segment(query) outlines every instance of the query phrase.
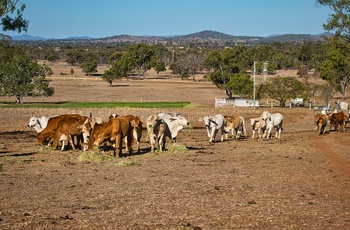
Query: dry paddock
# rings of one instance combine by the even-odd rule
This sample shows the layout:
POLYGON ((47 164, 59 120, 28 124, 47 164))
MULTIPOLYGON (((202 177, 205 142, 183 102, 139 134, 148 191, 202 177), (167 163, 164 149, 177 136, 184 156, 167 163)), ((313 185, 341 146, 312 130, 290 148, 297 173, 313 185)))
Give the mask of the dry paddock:
POLYGON ((258 117, 264 109, 250 109, 199 107, 172 110, 153 109, 0 109, 0 160, 2 167, 0 174, 0 229, 205 229, 350 229, 350 126, 343 132, 328 132, 324 135, 318 135, 314 130, 313 111, 305 108, 287 109, 274 109, 268 111, 282 113, 285 118, 281 139, 264 140, 247 138, 210 143, 202 123, 198 121, 202 116, 219 113, 225 115, 241 115, 245 118, 248 134, 252 135, 248 122, 249 118, 258 117), (144 131, 141 146, 142 150, 140 154, 105 162, 81 162, 77 160, 82 151, 55 151, 43 148, 37 145, 35 132, 26 127, 32 113, 39 116, 72 113, 87 115, 91 112, 96 116, 106 118, 112 113, 138 115, 144 123, 149 115, 162 112, 181 113, 190 121, 192 128, 180 130, 177 142, 184 145, 190 150, 185 153, 170 154, 172 153, 150 154, 144 131), (140 164, 122 168, 116 164, 124 160, 132 160, 140 164))

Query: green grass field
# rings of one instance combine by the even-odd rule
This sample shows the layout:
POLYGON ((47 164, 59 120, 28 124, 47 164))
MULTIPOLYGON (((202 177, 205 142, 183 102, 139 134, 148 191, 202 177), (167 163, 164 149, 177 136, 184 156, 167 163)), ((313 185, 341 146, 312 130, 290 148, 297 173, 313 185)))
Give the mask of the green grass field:
POLYGON ((35 103, 15 104, 7 102, 0 102, 0 108, 127 108, 125 107, 132 108, 182 108, 190 105, 190 102, 70 102, 48 103, 35 103))

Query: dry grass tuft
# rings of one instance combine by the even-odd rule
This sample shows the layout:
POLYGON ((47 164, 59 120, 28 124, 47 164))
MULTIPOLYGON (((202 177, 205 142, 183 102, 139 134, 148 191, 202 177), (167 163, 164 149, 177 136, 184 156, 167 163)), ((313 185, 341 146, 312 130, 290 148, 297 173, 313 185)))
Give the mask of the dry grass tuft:
POLYGON ((103 162, 111 160, 116 158, 109 156, 105 155, 104 152, 99 149, 100 148, 96 146, 92 151, 87 151, 82 154, 78 157, 78 161, 81 162, 103 162))
POLYGON ((186 146, 179 144, 175 144, 171 146, 170 146, 167 151, 169 153, 185 153, 189 151, 189 150, 186 146))

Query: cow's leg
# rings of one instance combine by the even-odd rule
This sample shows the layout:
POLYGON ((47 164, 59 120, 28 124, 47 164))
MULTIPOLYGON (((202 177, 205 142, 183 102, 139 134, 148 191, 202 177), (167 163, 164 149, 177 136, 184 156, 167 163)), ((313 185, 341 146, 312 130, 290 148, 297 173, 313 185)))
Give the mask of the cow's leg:
POLYGON ((279 127, 276 127, 276 132, 275 137, 278 138, 279 138, 279 129, 280 131, 279 127))
POLYGON ((129 154, 132 155, 133 152, 132 147, 132 142, 133 136, 132 135, 128 135, 126 138, 127 142, 127 149, 129 154))
POLYGON ((122 153, 123 139, 120 134, 117 134, 115 140, 115 157, 120 157, 122 153))
POLYGON ((166 146, 163 146, 164 142, 163 139, 165 138, 164 135, 165 134, 160 134, 158 138, 158 151, 161 152, 164 150, 162 149, 166 146))
POLYGON ((215 140, 217 130, 214 128, 213 127, 210 134, 210 138, 209 142, 214 142, 215 140))
POLYGON ((148 137, 151 147, 151 151, 153 154, 155 147, 155 140, 156 142, 154 134, 149 134, 148 137))
POLYGON ((252 130, 252 139, 254 139, 255 134, 255 130, 253 128, 252 130))
POLYGON ((67 136, 67 140, 70 144, 72 148, 72 150, 75 150, 75 148, 73 140, 70 134, 66 134, 67 136))

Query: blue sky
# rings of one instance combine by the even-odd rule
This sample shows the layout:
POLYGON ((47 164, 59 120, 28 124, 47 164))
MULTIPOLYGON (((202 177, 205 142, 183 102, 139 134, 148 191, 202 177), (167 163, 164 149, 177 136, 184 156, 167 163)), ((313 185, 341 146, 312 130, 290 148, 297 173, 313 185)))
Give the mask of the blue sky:
MULTIPOLYGON (((274 34, 318 34, 323 32, 322 24, 326 23, 329 15, 333 13, 329 8, 315 4, 317 0, 19 0, 27 5, 23 16, 29 21, 28 35, 49 38, 65 38, 75 36, 86 36, 98 38, 124 34, 131 35, 155 35, 159 36, 188 34, 207 30, 211 30, 237 36, 268 36, 274 34)), ((11 35, 19 35, 12 32, 2 32, 11 35)))

